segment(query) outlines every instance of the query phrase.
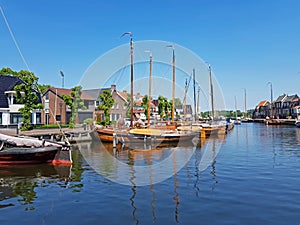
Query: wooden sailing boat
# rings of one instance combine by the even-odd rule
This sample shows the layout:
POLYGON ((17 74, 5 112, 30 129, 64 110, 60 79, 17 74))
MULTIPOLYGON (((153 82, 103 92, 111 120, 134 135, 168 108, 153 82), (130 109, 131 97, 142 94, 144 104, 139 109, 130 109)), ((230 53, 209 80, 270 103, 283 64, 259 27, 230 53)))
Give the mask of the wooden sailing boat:
MULTIPOLYGON (((173 51, 173 58, 172 62, 173 72, 173 82, 172 89, 173 87, 172 96, 172 124, 162 127, 158 127, 156 126, 153 128, 150 127, 150 108, 151 96, 152 74, 152 53, 150 56, 150 71, 149 86, 148 109, 148 127, 144 128, 134 129, 132 119, 133 117, 133 104, 131 104, 131 118, 130 129, 117 130, 109 128, 99 129, 98 128, 97 132, 101 141, 106 142, 127 144, 128 143, 153 143, 157 145, 182 141, 191 141, 195 137, 195 133, 189 132, 184 132, 175 130, 176 126, 174 122, 175 106, 175 55, 173 46, 167 46, 172 47, 173 51)), ((131 103, 133 103, 133 48, 132 35, 128 32, 131 37, 130 45, 131 65, 131 103)))
MULTIPOLYGON (((179 129, 184 130, 193 130, 191 131, 196 132, 200 133, 200 137, 202 138, 206 138, 210 136, 211 136, 225 135, 227 132, 227 128, 226 123, 214 124, 215 117, 214 100, 213 89, 212 76, 210 64, 208 68, 209 70, 210 92, 211 98, 212 115, 211 116, 211 123, 199 123, 197 122, 193 124, 189 127, 185 126, 186 127, 179 127, 179 129)), ((195 80, 195 70, 193 70, 193 76, 195 80)), ((194 102, 195 100, 195 94, 194 95, 194 102)), ((194 91, 195 93, 195 88, 194 87, 194 91)), ((197 91, 200 92, 200 89, 197 91)))
MULTIPOLYGON (((142 139, 142 137, 144 141, 150 141, 156 143, 162 144, 171 143, 182 141, 187 142, 185 141, 190 141, 194 138, 196 134, 192 132, 180 131, 176 130, 177 125, 174 120, 175 110, 175 55, 174 46, 170 45, 166 47, 172 47, 172 81, 173 79, 172 86, 172 124, 167 124, 163 127, 159 126, 155 126, 154 128, 149 127, 145 128, 137 129, 130 130, 130 133, 135 135, 134 138, 142 139)), ((148 125, 150 125, 150 107, 151 97, 152 75, 152 53, 150 56, 150 75, 149 80, 148 113, 148 125)), ((129 138, 133 138, 130 135, 129 138)))
MULTIPOLYGON (((130 102, 130 128, 133 128, 133 84, 134 76, 133 78, 134 73, 133 56, 133 49, 134 51, 133 41, 132 32, 126 32, 120 37, 122 37, 126 35, 130 35, 130 93, 131 97, 130 102)), ((128 129, 116 130, 112 128, 98 128, 96 131, 99 137, 102 142, 109 142, 113 143, 113 142, 117 141, 117 135, 121 135, 124 136, 128 135, 128 129)))

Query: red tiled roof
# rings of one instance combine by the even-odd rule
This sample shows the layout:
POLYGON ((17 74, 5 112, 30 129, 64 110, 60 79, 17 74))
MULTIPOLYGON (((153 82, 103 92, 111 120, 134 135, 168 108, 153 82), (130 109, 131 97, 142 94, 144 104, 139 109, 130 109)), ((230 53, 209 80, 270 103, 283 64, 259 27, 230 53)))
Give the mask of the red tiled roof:
POLYGON ((265 105, 268 101, 269 100, 265 100, 261 101, 258 105, 260 107, 265 105))
POLYGON ((127 101, 127 92, 118 92, 120 91, 116 92, 124 99, 127 101))
MULTIPOLYGON (((70 89, 60 88, 50 87, 52 88, 48 89, 54 93, 57 93, 58 96, 65 95, 71 96, 71 94, 72 90, 70 89)), ((82 92, 81 97, 82 100, 95 100, 86 93, 84 92, 82 92)))

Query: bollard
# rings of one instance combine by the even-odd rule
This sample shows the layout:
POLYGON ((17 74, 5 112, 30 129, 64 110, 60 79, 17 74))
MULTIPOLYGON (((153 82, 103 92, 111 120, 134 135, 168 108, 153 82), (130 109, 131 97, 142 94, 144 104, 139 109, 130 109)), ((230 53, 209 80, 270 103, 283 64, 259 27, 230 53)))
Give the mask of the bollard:
POLYGON ((116 133, 113 133, 113 148, 117 147, 116 146, 116 133))

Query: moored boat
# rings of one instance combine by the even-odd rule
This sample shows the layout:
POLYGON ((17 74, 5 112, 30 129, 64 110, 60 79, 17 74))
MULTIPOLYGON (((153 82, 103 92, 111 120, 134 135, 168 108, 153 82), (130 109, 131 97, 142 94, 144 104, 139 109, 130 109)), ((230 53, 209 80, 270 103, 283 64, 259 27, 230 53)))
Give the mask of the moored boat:
POLYGON ((70 146, 64 144, 54 143, 42 140, 38 140, 29 138, 15 137, 7 135, 0 134, 0 165, 28 164, 51 163, 54 165, 71 165, 72 163, 70 150, 70 146))
POLYGON ((266 125, 280 125, 281 123, 282 122, 278 119, 266 119, 265 121, 266 125))

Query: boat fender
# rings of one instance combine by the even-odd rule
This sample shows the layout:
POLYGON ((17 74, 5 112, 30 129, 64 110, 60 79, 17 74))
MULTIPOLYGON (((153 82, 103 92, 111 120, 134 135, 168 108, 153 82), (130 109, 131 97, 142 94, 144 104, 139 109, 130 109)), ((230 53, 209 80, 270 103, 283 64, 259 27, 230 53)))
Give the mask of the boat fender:
POLYGON ((4 143, 3 141, 0 141, 0 151, 3 149, 4 143))

